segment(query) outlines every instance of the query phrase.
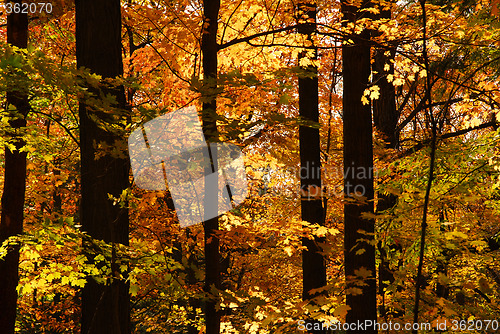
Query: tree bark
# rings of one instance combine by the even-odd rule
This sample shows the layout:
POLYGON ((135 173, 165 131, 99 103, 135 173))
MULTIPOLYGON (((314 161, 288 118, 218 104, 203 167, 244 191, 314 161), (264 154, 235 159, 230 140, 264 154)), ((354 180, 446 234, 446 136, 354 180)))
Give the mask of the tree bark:
MULTIPOLYGON (((378 86, 380 94, 379 98, 373 101, 373 122, 381 137, 384 142, 384 148, 391 149, 397 149, 399 141, 399 134, 397 130, 397 125, 399 118, 396 102, 395 88, 392 83, 388 82, 387 75, 394 74, 394 66, 391 61, 394 57, 394 52, 391 48, 390 55, 386 55, 386 49, 380 48, 376 48, 374 53, 373 72, 373 84, 378 86), (388 70, 385 69, 386 65, 390 66, 388 70)), ((385 304, 386 289, 390 283, 394 283, 394 276, 389 264, 388 255, 385 249, 379 240, 378 247, 380 258, 380 263, 378 269, 378 283, 379 295, 382 296, 382 302, 379 308, 381 318, 387 315, 387 308, 385 304), (388 284, 383 282, 390 282, 388 284)), ((397 196, 390 194, 378 193, 377 213, 381 213, 393 207, 397 202, 397 196)), ((390 6, 392 2, 381 1, 378 2, 380 13, 377 18, 380 19, 391 19, 391 10, 387 8, 383 8, 384 4, 390 6)), ((397 245, 391 245, 391 249, 397 250, 401 247, 397 245)))
MULTIPOLYGON (((361 98, 369 83, 370 67, 370 33, 367 29, 358 34, 353 33, 349 34, 342 47, 343 71, 343 132, 344 154, 344 190, 345 194, 344 213, 344 236, 345 272, 347 287, 346 303, 350 308, 346 317, 346 322, 351 323, 368 320, 377 321, 376 296, 374 230, 374 220, 362 218, 362 212, 373 212, 373 164, 372 121, 370 105, 363 105, 361 98), (364 285, 358 285, 352 280, 361 278, 355 273, 362 268, 370 275, 364 279, 364 285), (356 200, 353 193, 363 196, 365 200, 356 200), (353 287, 357 290, 354 294, 353 287)), ((365 14, 359 10, 368 4, 363 2, 361 8, 350 5, 345 1, 341 1, 341 10, 343 14, 344 26, 349 22, 355 22, 365 14)), ((353 333, 377 333, 376 329, 372 327, 349 331, 353 333)))
MULTIPOLYGON (((396 106, 395 86, 387 80, 387 74, 394 74, 394 65, 391 61, 394 57, 394 52, 391 48, 391 55, 385 55, 387 50, 380 48, 376 48, 374 58, 373 69, 374 73, 372 82, 380 88, 380 94, 379 98, 373 101, 373 117, 374 125, 380 133, 388 148, 394 149, 398 147, 399 141, 399 135, 397 131, 397 123, 399 119, 399 115, 396 106), (384 68, 386 64, 390 66, 386 71, 384 68)), ((380 8, 380 13, 379 17, 382 19, 391 19, 391 11, 380 8)))
MULTIPOLYGON (((218 141, 218 131, 216 121, 216 115, 217 105, 216 101, 217 93, 217 55, 218 47, 217 42, 218 18, 220 6, 220 0, 204 0, 204 20, 201 45, 203 59, 204 85, 202 95, 203 102, 202 119, 202 127, 205 138, 208 143, 218 141)), ((213 288, 220 289, 220 251, 219 247, 220 243, 217 233, 219 229, 218 221, 218 217, 204 220, 205 272, 206 270, 204 290, 210 294, 213 288)), ((220 313, 216 308, 218 304, 218 298, 212 295, 205 305, 206 334, 218 334, 220 331, 220 313)), ((211 211, 218 206, 218 195, 212 193, 211 187, 205 187, 204 200, 204 212, 211 211)), ((211 155, 209 158, 211 162, 205 171, 205 175, 217 172, 218 168, 216 155, 211 155)))
MULTIPOLYGON (((5 146, 5 157, 4 186, 1 201, 0 242, 4 242, 7 238, 23 233, 23 215, 25 196, 26 172, 26 163, 27 153, 19 151, 25 144, 20 132, 26 125, 26 117, 30 108, 26 93, 19 91, 18 87, 7 93, 7 111, 12 118, 16 112, 20 115, 10 121, 11 133, 10 141, 16 148, 13 152, 5 146), (11 107, 16 111, 10 111, 11 107)), ((8 253, 0 262, 0 333, 5 334, 15 333, 15 326, 17 302, 17 293, 16 289, 19 279, 18 271, 19 265, 19 246, 9 246, 8 253)), ((28 14, 12 13, 7 16, 7 42, 19 48, 26 48, 28 36, 28 14)))
MULTIPOLYGON (((86 101, 80 101, 79 113, 80 117, 81 169, 81 200, 80 217, 83 228, 91 238, 105 241, 113 245, 113 253, 110 260, 113 277, 108 279, 107 284, 99 284, 90 277, 82 292, 82 333, 89 334, 130 333, 129 308, 129 296, 128 285, 119 273, 119 265, 114 248, 117 243, 128 245, 129 221, 127 209, 114 204, 108 197, 108 193, 117 198, 129 185, 129 161, 127 155, 120 157, 107 152, 100 152, 99 143, 104 143, 118 149, 127 147, 125 141, 125 135, 115 133, 98 126, 94 119, 104 122, 113 122, 113 116, 123 119, 127 115, 107 115, 86 103, 86 101), (96 159, 98 153, 103 155, 96 159)), ((76 0, 76 40, 77 66, 87 68, 105 78, 114 78, 123 74, 121 47, 121 9, 119 0, 76 0)), ((103 87, 102 92, 106 94, 112 94, 116 99, 118 107, 124 110, 126 106, 123 88, 112 89, 103 87)), ((84 241, 84 250, 91 256, 92 241, 84 241)))
MULTIPOLYGON (((325 222, 324 210, 322 203, 322 189, 319 129, 308 126, 299 126, 300 169, 301 199, 301 215, 303 221, 324 226, 325 222)), ((325 238, 314 236, 313 239, 302 238, 302 244, 305 248, 302 253, 303 287, 302 297, 304 301, 310 300, 317 296, 326 292, 312 294, 311 290, 326 286, 326 269, 324 257, 321 253, 321 244, 325 242, 325 238)), ((308 76, 299 76, 298 82, 299 96, 299 114, 306 120, 319 123, 318 92, 318 75, 315 63, 300 67, 307 72, 308 76)), ((316 2, 299 2, 298 7, 298 32, 306 36, 307 40, 314 46, 313 34, 316 30, 316 2)), ((299 56, 299 66, 301 60, 312 61, 317 60, 317 50, 313 48, 313 54, 311 58, 305 50, 299 56)), ((314 331, 319 334, 325 331, 314 331)))

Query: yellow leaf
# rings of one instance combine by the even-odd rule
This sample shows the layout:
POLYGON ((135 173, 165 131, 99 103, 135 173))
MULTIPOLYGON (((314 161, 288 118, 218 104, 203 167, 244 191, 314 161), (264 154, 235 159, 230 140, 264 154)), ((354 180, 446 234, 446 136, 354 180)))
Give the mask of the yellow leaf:
POLYGON ((27 284, 22 287, 22 293, 25 294, 30 294, 33 290, 32 286, 29 284, 27 284))
POLYGON ((370 99, 375 100, 379 98, 380 94, 378 90, 372 90, 370 94, 370 99))
POLYGON ((76 279, 78 280, 75 280, 70 284, 74 286, 84 287, 86 282, 86 280, 84 279, 76 279))
POLYGON ((396 78, 394 81, 393 85, 396 86, 400 86, 404 84, 404 83, 403 79, 399 78, 396 78))
POLYGON ((284 246, 284 251, 286 252, 288 256, 292 256, 293 252, 293 247, 289 246, 285 247, 284 246))
POLYGON ((315 231, 315 235, 316 235, 320 237, 321 237, 325 236, 328 232, 328 228, 324 227, 325 226, 321 226, 315 231))

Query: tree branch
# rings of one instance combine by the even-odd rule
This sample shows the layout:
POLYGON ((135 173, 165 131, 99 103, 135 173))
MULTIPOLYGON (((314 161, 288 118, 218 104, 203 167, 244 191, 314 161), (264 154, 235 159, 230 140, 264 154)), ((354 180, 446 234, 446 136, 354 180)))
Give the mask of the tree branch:
MULTIPOLYGON (((497 122, 495 121, 490 121, 479 125, 475 127, 459 130, 455 132, 447 133, 442 135, 438 135, 438 139, 446 139, 460 136, 469 132, 476 130, 497 126, 497 122)), ((396 160, 397 159, 403 158, 412 154, 421 149, 431 141, 429 140, 425 140, 420 142, 412 147, 404 151, 396 156, 396 160)))
POLYGON ((462 98, 457 98, 448 100, 445 101, 435 102, 431 104, 432 105, 426 104, 424 105, 425 100, 423 98, 421 101, 417 106, 403 122, 397 126, 396 131, 401 131, 417 114, 421 111, 426 109, 430 107, 430 108, 438 106, 450 104, 462 101, 464 99, 462 98))
POLYGON ((237 38, 225 43, 218 45, 218 51, 233 45, 243 42, 247 42, 251 40, 256 38, 273 34, 292 30, 298 27, 298 25, 293 25, 291 26, 285 27, 268 31, 259 33, 245 37, 241 38, 237 38))

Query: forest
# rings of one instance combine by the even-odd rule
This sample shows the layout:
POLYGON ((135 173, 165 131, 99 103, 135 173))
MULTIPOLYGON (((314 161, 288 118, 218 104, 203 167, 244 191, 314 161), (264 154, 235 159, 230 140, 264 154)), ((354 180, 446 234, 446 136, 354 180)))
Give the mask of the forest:
POLYGON ((48 2, 19 0, 0 2, 0 334, 76 333, 89 334, 162 333, 200 334, 277 333, 497 333, 500 323, 500 0, 55 0, 48 2))

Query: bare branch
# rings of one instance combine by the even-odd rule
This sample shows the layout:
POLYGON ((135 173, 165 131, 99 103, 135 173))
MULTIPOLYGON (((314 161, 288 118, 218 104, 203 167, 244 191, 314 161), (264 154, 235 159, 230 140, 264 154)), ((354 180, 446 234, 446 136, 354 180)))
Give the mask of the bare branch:
POLYGON ((245 37, 241 38, 237 38, 225 43, 218 45, 218 50, 221 50, 230 46, 243 42, 247 42, 259 37, 265 36, 273 34, 292 30, 298 27, 298 25, 294 25, 286 27, 285 27, 268 31, 259 33, 245 37))

